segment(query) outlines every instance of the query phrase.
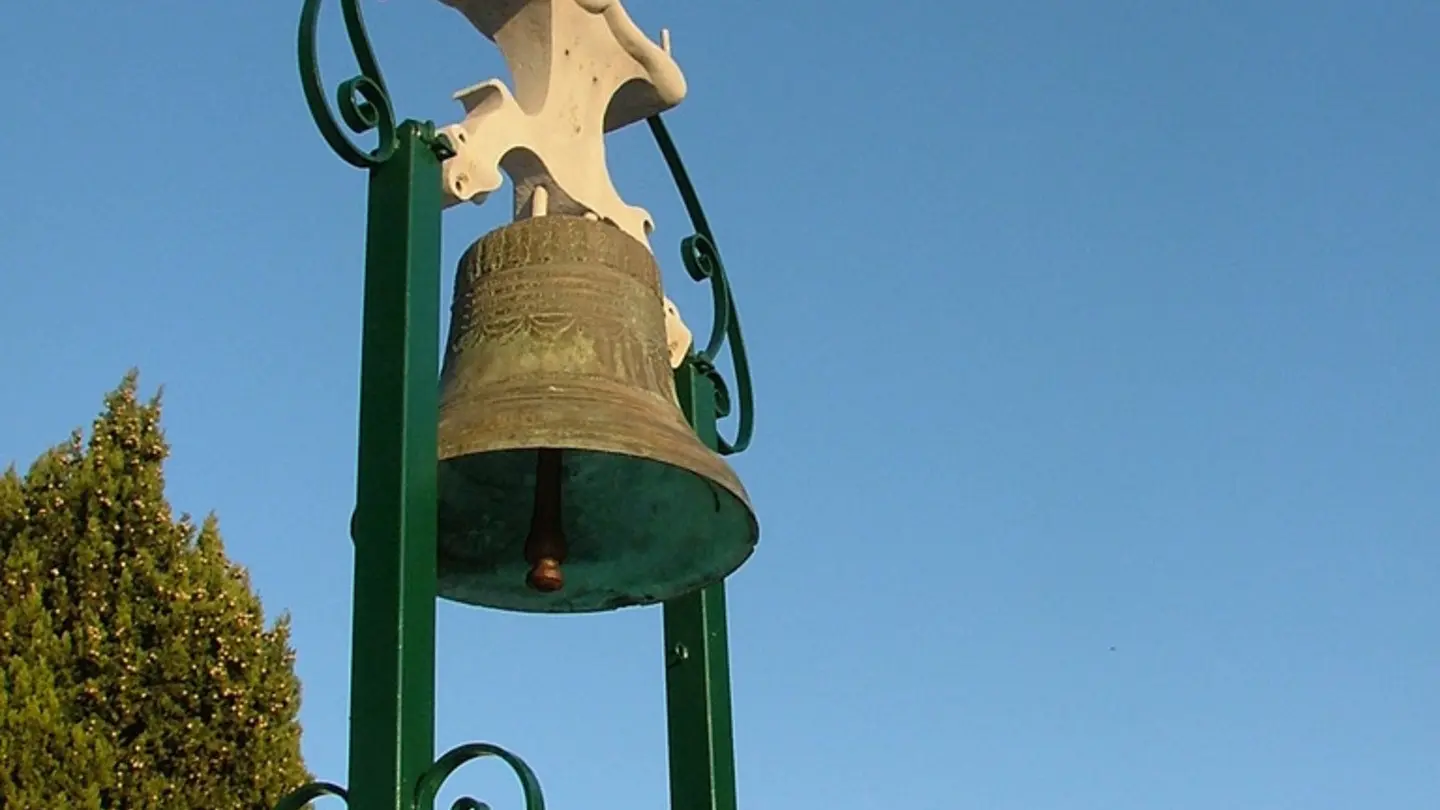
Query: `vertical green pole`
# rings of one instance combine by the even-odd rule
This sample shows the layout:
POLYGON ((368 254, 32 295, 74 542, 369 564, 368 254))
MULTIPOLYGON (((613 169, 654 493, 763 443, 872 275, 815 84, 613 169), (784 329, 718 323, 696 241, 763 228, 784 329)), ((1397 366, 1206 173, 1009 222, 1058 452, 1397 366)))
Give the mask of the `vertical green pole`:
MULTIPOLYGON (((671 810, 733 810, 737 807, 724 582, 664 603, 663 611, 666 675, 671 810)), ((712 449, 718 449, 714 383, 687 361, 674 373, 681 407, 701 440, 712 449)))
POLYGON ((437 361, 439 345, 439 262, 441 246, 441 162, 420 123, 408 120, 398 127, 398 147, 391 158, 370 168, 359 416, 358 498, 354 530, 355 549, 349 798, 350 810, 409 810, 418 779, 433 762, 437 488, 437 361))

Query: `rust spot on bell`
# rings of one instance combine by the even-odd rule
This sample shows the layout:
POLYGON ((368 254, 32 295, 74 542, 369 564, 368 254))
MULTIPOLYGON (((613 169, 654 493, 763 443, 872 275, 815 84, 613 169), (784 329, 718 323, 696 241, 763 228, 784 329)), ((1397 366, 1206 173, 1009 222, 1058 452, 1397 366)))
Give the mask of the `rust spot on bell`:
POLYGON ((561 483, 563 468, 561 450, 540 448, 537 453, 535 498, 531 527, 524 548, 525 559, 531 566, 527 576, 527 584, 534 590, 547 593, 557 592, 565 586, 561 565, 567 553, 566 541, 561 524, 561 483))

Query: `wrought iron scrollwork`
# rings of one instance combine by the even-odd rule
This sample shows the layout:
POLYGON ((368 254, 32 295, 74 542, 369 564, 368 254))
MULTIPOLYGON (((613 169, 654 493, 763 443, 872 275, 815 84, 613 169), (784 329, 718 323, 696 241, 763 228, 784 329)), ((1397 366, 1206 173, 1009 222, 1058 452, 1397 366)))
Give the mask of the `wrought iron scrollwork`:
POLYGON ((332 783, 322 782, 312 782, 292 792, 281 799, 275 806, 273 810, 302 810, 314 800, 328 796, 333 796, 341 798, 348 808, 349 802, 348 794, 345 789, 332 783))
MULTIPOLYGON (((499 746, 487 743, 468 743, 452 749, 440 757, 421 777, 417 786, 414 808, 430 808, 442 785, 457 769, 471 761, 491 756, 501 759, 510 767, 521 783, 525 804, 525 810, 545 810, 543 795, 538 779, 530 767, 517 755, 499 746)), ((467 795, 453 802, 450 810, 484 810, 489 806, 467 795)))
POLYGON ((394 154, 398 144, 396 116, 366 30, 358 0, 340 0, 346 31, 361 73, 339 84, 336 102, 342 118, 352 132, 359 136, 373 129, 378 131, 377 148, 367 152, 361 149, 343 133, 326 100, 317 56, 317 29, 321 0, 305 0, 302 8, 298 45, 301 81, 307 105, 325 140, 344 161, 359 168, 369 168, 382 164, 394 154))
POLYGON ((657 115, 647 119, 653 136, 666 162, 689 215, 694 233, 681 242, 681 256, 688 273, 697 282, 709 280, 713 304, 713 316, 710 334, 702 351, 692 353, 689 360, 698 372, 712 380, 716 390, 716 412, 719 419, 728 416, 733 409, 729 388, 716 366, 716 359, 728 344, 735 375, 738 412, 738 427, 733 442, 719 436, 719 451, 723 456, 745 451, 752 439, 754 403, 748 358, 734 298, 714 236, 687 171, 661 117, 657 115))
MULTIPOLYGON (((505 762, 517 776, 521 784, 526 810, 545 810, 543 792, 536 774, 521 757, 497 745, 486 743, 468 743, 452 749, 443 755, 420 776, 411 805, 416 810, 431 808, 438 793, 450 776, 462 766, 474 760, 493 756, 505 762)), ((348 807, 349 799, 346 789, 332 783, 313 782, 287 795, 275 806, 274 810, 301 810, 316 799, 332 796, 342 798, 348 807)), ((488 805, 470 796, 464 796, 452 803, 451 810, 488 810, 488 805)))

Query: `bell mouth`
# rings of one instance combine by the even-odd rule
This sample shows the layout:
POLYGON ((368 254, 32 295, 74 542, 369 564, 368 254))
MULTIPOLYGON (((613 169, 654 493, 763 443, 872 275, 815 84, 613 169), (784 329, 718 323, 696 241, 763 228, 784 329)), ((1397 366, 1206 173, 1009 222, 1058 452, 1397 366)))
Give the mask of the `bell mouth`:
POLYGON ((589 613, 666 601, 722 580, 746 562, 758 539, 758 524, 743 492, 686 469, 657 459, 606 450, 563 449, 562 456, 560 526, 564 537, 563 588, 547 592, 533 587, 526 546, 534 518, 538 448, 516 448, 448 458, 439 468, 440 503, 438 545, 439 596, 464 604, 526 613, 589 613))

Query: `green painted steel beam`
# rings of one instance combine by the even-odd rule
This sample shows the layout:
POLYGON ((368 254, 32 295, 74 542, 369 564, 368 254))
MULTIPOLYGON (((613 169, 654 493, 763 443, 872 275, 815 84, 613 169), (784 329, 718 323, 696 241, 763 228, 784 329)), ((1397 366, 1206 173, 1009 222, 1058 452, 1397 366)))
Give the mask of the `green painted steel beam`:
MULTIPOLYGON (((725 599, 724 581, 663 604, 671 810, 735 810, 737 803, 725 599)), ((704 444, 718 451, 715 381, 698 371, 694 362, 683 363, 674 378, 682 409, 704 444)))
POLYGON ((436 575, 438 371, 441 227, 441 163, 421 125, 409 120, 400 125, 395 156, 370 171, 360 397, 358 494, 356 515, 351 697, 350 810, 399 810, 410 807, 415 784, 434 761, 434 724, 436 575))
MULTIPOLYGON (((736 810, 737 804, 725 590, 723 581, 691 594, 665 602, 663 610, 671 810, 736 810)), ((681 408, 704 445, 723 455, 738 454, 748 447, 753 431, 754 405, 747 353, 731 286, 705 213, 677 148, 660 115, 646 121, 675 182, 695 232, 681 242, 681 256, 687 272, 695 282, 709 282, 714 309, 710 333, 674 374, 681 408), (720 352, 728 347, 735 375, 735 399, 715 364, 720 352), (735 410, 738 414, 736 438, 728 440, 719 434, 718 421, 735 410)))
POLYGON ((306 785, 280 801, 275 810, 298 810, 322 796, 342 796, 350 810, 428 810, 439 782, 463 760, 434 761, 434 735, 437 491, 438 368, 441 230, 441 161, 451 153, 447 142, 435 134, 433 124, 406 120, 381 142, 392 144, 384 158, 370 161, 363 305, 357 504, 351 527, 355 547, 351 666, 349 788, 322 782, 306 785))

